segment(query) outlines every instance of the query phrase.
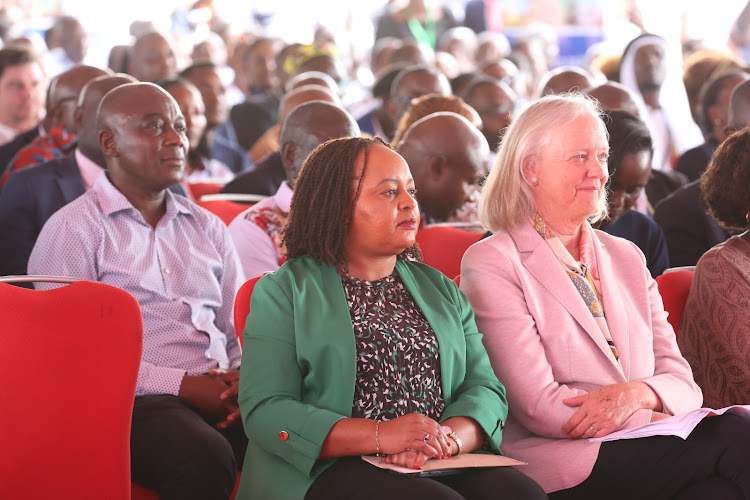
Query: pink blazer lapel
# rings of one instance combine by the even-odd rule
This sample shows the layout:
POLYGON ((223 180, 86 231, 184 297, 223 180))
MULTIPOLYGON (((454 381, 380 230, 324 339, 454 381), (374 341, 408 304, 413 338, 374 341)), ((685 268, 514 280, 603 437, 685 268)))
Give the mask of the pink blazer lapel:
POLYGON ((596 231, 592 231, 592 239, 600 275, 602 303, 606 319, 607 325, 618 352, 621 368, 627 380, 629 380, 630 368, 630 350, 629 323, 619 285, 616 278, 612 263, 612 257, 602 242, 598 239, 596 231))
MULTIPOLYGON (((521 255, 521 261, 527 269, 549 293, 559 301, 590 337, 594 340, 601 351, 621 373, 621 368, 614 358, 601 330, 570 279, 562 269, 558 260, 548 246, 530 224, 525 224, 509 231, 514 240, 521 255)), ((594 239, 596 245, 599 241, 594 239)), ((605 315, 607 310, 605 304, 605 315)))

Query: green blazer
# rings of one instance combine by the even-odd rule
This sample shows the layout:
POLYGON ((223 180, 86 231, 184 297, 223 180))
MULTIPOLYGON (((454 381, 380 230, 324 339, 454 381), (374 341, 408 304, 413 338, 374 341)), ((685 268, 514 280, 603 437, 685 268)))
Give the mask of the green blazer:
MULTIPOLYGON (((305 256, 288 261, 278 270, 259 279, 252 296, 250 311, 243 335, 244 347, 240 376, 239 401, 245 431, 250 438, 237 499, 302 499, 315 478, 336 460, 319 460, 321 447, 333 425, 340 419, 351 417, 356 375, 355 337, 341 279, 335 269, 305 256)), ((507 412, 505 390, 495 376, 475 323, 473 311, 468 301, 451 280, 429 266, 398 260, 396 270, 435 332, 439 345, 443 396, 446 406, 441 419, 464 415, 476 420, 489 438, 489 450, 498 454, 507 412)))

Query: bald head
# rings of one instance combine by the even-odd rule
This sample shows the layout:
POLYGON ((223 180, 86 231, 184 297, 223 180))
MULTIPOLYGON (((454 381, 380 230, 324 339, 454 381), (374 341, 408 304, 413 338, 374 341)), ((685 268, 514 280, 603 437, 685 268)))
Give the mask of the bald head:
POLYGON ((737 130, 744 128, 750 124, 750 79, 740 84, 732 91, 730 99, 728 121, 728 126, 737 130))
POLYGON ((597 100, 604 111, 610 111, 619 109, 627 111, 636 116, 640 116, 640 111, 637 103, 636 98, 630 90, 617 82, 609 81, 601 85, 586 90, 585 93, 597 100))
POLYGON ((99 144, 105 157, 109 177, 113 185, 131 201, 156 196, 163 196, 166 189, 180 181, 184 172, 188 143, 185 120, 175 100, 162 88, 150 83, 129 83, 114 88, 105 95, 99 107, 97 122, 99 144))
POLYGON ((165 36, 157 32, 151 32, 143 35, 137 39, 132 48, 132 52, 128 72, 130 74, 139 80, 145 82, 154 82, 161 79, 174 78, 176 75, 176 61, 174 53, 170 43, 165 36))
POLYGON ((338 106, 324 101, 313 101, 302 104, 293 109, 287 118, 282 129, 280 139, 280 150, 288 184, 293 185, 304 161, 310 153, 321 144, 329 140, 337 138, 359 136, 360 130, 354 118, 347 112, 338 106))
POLYGON ((78 149, 86 156, 101 166, 104 167, 104 157, 99 146, 97 128, 97 115, 99 104, 108 92, 118 86, 135 82, 134 78, 128 75, 117 75, 113 76, 103 75, 89 81, 81 90, 74 116, 74 131, 78 137, 78 149))
POLYGON ((539 93, 541 97, 552 94, 557 95, 573 91, 583 91, 594 85, 594 78, 589 72, 581 68, 573 66, 564 66, 553 70, 547 73, 540 82, 540 91, 539 93))
POLYGON ((62 126, 73 131, 73 117, 78 99, 82 89, 87 83, 95 78, 108 75, 108 71, 91 66, 80 65, 72 68, 60 74, 53 78, 48 89, 44 127, 48 130, 56 126, 62 126))
POLYGON ((480 131, 465 118, 455 113, 443 112, 429 115, 413 124, 407 131, 398 147, 397 151, 409 164, 417 189, 417 198, 422 211, 429 217, 437 221, 444 221, 469 200, 479 179, 484 176, 489 153, 489 145, 480 131))
POLYGON ((294 108, 307 102, 316 101, 321 101, 328 102, 335 105, 340 105, 339 98, 327 87, 316 85, 305 85, 289 92, 282 97, 279 107, 279 123, 283 125, 286 119, 294 108))

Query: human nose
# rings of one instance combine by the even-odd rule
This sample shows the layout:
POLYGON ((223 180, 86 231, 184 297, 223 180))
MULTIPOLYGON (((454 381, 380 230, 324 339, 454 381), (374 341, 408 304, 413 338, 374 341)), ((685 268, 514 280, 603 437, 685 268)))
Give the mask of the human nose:
POLYGON ((609 176, 607 163, 606 159, 602 160, 596 157, 593 161, 589 162, 589 166, 587 174, 590 177, 594 178, 607 180, 609 176))
POLYGON ((417 201, 415 196, 411 194, 408 190, 404 190, 403 194, 400 198, 399 203, 399 208, 404 211, 409 211, 414 209, 417 205, 417 201))
POLYGON ((184 133, 178 130, 174 125, 167 126, 165 141, 168 144, 180 144, 184 145, 187 150, 188 143, 187 145, 187 139, 184 133))

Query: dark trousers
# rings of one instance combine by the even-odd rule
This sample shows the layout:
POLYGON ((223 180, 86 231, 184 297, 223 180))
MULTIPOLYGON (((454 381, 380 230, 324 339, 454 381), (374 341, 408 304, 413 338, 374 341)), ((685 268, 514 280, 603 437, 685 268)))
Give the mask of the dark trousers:
POLYGON ((750 420, 736 415, 724 415, 703 419, 686 440, 673 436, 654 436, 645 438, 607 442, 602 444, 596 463, 589 477, 582 483, 572 488, 548 494, 552 500, 605 498, 609 500, 624 499, 720 499, 725 500, 750 498, 750 420))
POLYGON ((228 499, 235 485, 237 471, 241 466, 248 441, 240 425, 227 430, 220 430, 205 420, 176 396, 168 395, 136 397, 134 406, 131 435, 131 464, 133 481, 159 492, 161 500, 179 499, 184 500, 194 499, 199 500, 228 499))
POLYGON ((360 500, 411 500, 418 499, 441 500, 530 499, 546 500, 547 496, 539 485, 525 475, 511 467, 467 469, 457 474, 421 478, 405 474, 398 474, 374 467, 357 457, 352 457, 339 460, 320 475, 311 486, 306 495, 305 500, 355 499, 360 500))

